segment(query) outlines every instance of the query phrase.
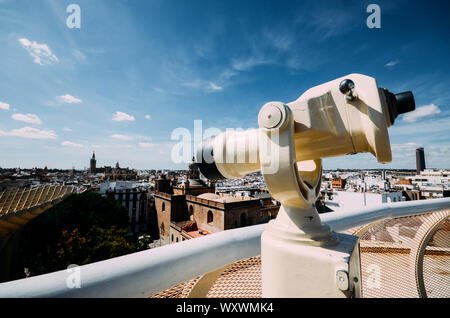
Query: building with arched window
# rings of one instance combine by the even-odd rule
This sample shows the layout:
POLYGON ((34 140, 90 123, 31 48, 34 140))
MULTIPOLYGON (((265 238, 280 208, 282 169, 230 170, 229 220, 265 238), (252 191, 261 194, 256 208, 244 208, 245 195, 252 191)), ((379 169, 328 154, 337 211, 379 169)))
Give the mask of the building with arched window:
POLYGON ((209 224, 213 224, 214 218, 213 214, 211 210, 210 209, 207 213, 207 223, 209 224))
MULTIPOLYGON (((225 230, 267 222, 277 215, 279 207, 272 202, 270 198, 266 199, 253 198, 244 196, 221 195, 212 193, 204 193, 197 196, 187 195, 177 195, 158 192, 154 194, 157 214, 158 224, 164 223, 166 229, 170 228, 172 234, 172 231, 178 231, 174 237, 183 235, 181 232, 183 227, 189 224, 195 223, 201 232, 213 233, 225 230)), ((160 236, 168 242, 172 242, 170 233, 166 231, 165 233, 160 233, 160 236)))
POLYGON ((156 191, 154 195, 159 229, 164 223, 165 233, 160 233, 160 237, 167 243, 175 243, 177 238, 181 240, 235 228, 264 223, 277 216, 279 207, 273 203, 271 198, 254 198, 245 196, 222 194, 215 194, 214 186, 199 179, 198 170, 193 162, 189 167, 185 181, 180 185, 174 186, 174 182, 164 178, 155 181, 156 191), (194 235, 194 226, 198 235, 194 235))

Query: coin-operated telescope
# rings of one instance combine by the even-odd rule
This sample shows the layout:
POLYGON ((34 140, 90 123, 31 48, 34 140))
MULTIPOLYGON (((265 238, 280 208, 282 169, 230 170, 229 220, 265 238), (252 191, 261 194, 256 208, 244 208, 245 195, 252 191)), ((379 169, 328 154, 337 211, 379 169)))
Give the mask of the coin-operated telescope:
POLYGON ((393 94, 386 89, 380 88, 374 78, 359 74, 351 74, 309 89, 292 103, 272 102, 263 105, 258 116, 259 129, 242 132, 228 131, 203 142, 197 153, 198 166, 203 175, 209 179, 240 178, 252 172, 261 171, 267 187, 273 198, 282 203, 277 218, 269 223, 262 237, 262 249, 263 297, 323 297, 358 296, 361 287, 359 253, 359 245, 356 237, 333 232, 327 225, 321 222, 315 203, 319 194, 322 171, 321 158, 368 152, 372 153, 381 164, 392 161, 388 129, 399 115, 416 109, 412 92, 393 94))

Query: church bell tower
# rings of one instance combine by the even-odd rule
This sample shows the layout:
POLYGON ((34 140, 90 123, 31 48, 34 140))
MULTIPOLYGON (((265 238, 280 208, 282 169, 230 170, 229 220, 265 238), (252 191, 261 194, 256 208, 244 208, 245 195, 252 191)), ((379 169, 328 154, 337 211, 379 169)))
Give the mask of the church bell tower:
POLYGON ((93 174, 96 173, 96 165, 95 152, 93 152, 93 155, 91 159, 90 160, 90 168, 89 172, 93 174))

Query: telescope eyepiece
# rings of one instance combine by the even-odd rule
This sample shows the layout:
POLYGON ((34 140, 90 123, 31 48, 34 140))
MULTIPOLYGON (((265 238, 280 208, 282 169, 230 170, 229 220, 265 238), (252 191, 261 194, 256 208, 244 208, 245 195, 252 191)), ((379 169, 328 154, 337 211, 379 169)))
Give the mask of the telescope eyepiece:
POLYGON ((398 114, 401 114, 416 110, 415 109, 415 102, 414 97, 411 91, 406 91, 408 92, 404 92, 396 94, 395 93, 396 102, 397 106, 398 114))
POLYGON ((392 125, 395 121, 398 115, 413 111, 415 110, 415 100, 412 92, 410 91, 394 94, 390 92, 386 89, 383 89, 385 95, 388 108, 389 116, 392 125))

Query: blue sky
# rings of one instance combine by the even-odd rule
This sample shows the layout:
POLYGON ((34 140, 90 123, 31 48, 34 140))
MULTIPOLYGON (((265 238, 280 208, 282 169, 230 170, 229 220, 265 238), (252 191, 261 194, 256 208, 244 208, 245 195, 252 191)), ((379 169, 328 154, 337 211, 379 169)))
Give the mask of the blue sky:
POLYGON ((171 133, 176 127, 185 127, 193 132, 194 120, 203 120, 203 128, 256 128, 258 110, 268 101, 293 102, 308 88, 350 73, 360 73, 375 77, 380 85, 395 93, 411 89, 414 93, 418 110, 409 117, 399 118, 389 130, 394 161, 387 165, 378 164, 373 156, 366 154, 326 159, 323 164, 326 169, 343 168, 415 168, 415 147, 425 147, 427 167, 449 167, 450 145, 450 18, 450 4, 446 1, 228 1, 136 0, 0 0, 0 167, 27 167, 84 168, 95 149, 99 166, 116 164, 137 168, 185 168, 186 164, 175 164, 169 159, 172 146, 171 133), (381 29, 368 29, 366 8, 371 3, 378 3, 381 9, 381 29), (68 29, 66 8, 73 2, 81 7, 81 29, 68 29))

